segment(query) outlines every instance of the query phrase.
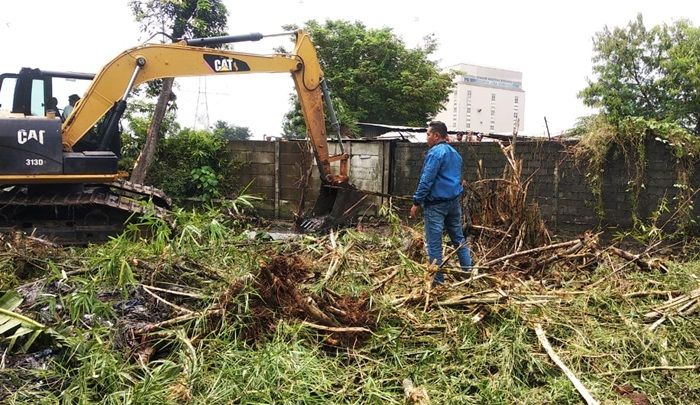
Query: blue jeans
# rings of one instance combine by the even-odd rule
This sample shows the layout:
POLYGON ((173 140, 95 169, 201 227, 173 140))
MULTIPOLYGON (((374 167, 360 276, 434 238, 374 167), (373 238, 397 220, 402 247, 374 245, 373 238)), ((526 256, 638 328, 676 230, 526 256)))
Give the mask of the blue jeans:
MULTIPOLYGON (((459 197, 452 200, 436 203, 424 206, 425 237, 429 262, 432 263, 437 263, 438 266, 442 264, 442 245, 443 231, 446 230, 454 247, 464 245, 457 250, 460 265, 465 272, 472 264, 470 252, 465 243, 465 238, 462 227, 462 211, 459 197)), ((440 270, 435 274, 434 283, 437 284, 444 282, 444 275, 440 270)))

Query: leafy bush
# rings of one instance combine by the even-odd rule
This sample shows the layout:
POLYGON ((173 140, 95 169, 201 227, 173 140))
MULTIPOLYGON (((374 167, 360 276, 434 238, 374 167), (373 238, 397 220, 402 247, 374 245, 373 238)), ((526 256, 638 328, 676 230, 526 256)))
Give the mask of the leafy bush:
POLYGON ((236 167, 226 150, 226 140, 207 131, 200 131, 186 128, 171 137, 163 139, 159 144, 155 160, 152 165, 146 182, 162 189, 169 195, 173 197, 201 197, 208 199, 230 194, 233 188, 234 171, 236 167))

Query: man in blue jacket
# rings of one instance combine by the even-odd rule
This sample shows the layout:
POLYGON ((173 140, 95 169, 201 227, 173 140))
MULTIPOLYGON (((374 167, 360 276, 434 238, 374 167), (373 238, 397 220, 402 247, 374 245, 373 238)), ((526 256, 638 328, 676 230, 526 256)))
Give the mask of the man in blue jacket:
MULTIPOLYGON (((439 121, 431 121, 427 133, 427 143, 430 148, 426 154, 418 186, 413 196, 413 205, 410 212, 410 217, 416 217, 419 207, 423 206, 425 229, 425 237, 429 262, 442 265, 442 243, 443 231, 446 230, 452 242, 453 246, 458 247, 457 253, 461 267, 466 271, 472 264, 470 253, 465 240, 462 227, 462 213, 460 201, 463 190, 461 182, 461 173, 462 159, 460 155, 448 142, 446 125, 439 121)), ((435 274, 434 283, 441 284, 444 280, 444 274, 440 271, 435 274)))

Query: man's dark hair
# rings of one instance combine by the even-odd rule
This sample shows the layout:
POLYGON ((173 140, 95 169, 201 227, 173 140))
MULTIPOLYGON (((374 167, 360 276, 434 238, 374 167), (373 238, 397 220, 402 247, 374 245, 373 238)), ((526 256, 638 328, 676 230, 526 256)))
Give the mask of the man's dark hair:
POLYGON ((428 124, 430 132, 434 132, 440 135, 441 138, 446 138, 448 134, 447 133, 447 128, 445 123, 441 121, 432 121, 428 124))

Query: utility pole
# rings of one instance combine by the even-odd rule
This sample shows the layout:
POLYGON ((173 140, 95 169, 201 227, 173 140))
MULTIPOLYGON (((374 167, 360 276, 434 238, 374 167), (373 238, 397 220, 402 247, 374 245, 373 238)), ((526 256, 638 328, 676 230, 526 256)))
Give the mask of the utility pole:
POLYGON ((552 140, 551 139, 550 133, 547 120, 546 116, 544 116, 544 120, 546 128, 548 139, 552 140))

